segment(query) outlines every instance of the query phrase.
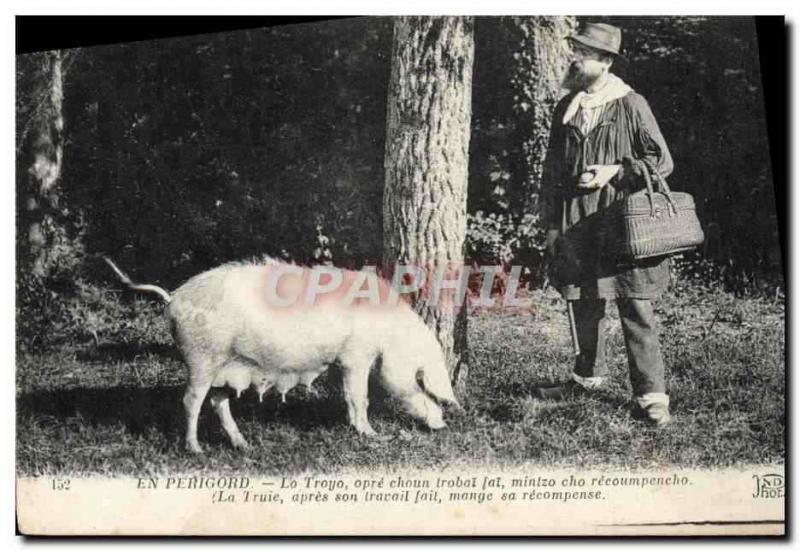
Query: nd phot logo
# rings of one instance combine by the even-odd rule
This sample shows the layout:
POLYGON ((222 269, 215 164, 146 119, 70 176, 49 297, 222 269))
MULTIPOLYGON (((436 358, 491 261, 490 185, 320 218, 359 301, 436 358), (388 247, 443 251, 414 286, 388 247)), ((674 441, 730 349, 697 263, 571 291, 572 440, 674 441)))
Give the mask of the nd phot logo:
POLYGON ((752 475, 755 485, 752 498, 784 498, 785 488, 784 476, 779 474, 767 474, 763 475, 752 475))

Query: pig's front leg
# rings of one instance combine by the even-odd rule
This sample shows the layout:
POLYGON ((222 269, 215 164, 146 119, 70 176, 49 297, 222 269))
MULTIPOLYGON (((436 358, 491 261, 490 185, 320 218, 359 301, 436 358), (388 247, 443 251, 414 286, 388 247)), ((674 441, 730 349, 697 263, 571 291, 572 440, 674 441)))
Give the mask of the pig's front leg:
POLYGON ((371 436, 377 435, 376 431, 370 425, 367 414, 368 408, 368 381, 370 369, 373 359, 361 353, 350 351, 342 355, 341 360, 343 372, 343 388, 350 422, 360 434, 371 436))

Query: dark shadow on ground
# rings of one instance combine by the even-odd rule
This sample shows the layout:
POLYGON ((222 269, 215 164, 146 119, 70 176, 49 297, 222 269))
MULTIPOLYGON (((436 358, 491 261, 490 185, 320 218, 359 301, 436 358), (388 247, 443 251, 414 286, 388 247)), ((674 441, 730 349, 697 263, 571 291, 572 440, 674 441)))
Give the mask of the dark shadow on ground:
POLYGON ((17 397, 17 418, 34 417, 52 417, 62 421, 70 418, 79 417, 83 423, 93 426, 110 425, 117 425, 121 422, 131 434, 138 435, 153 427, 166 435, 176 435, 181 432, 183 414, 181 400, 184 390, 182 386, 175 385, 155 388, 140 388, 132 386, 122 386, 106 388, 76 388, 56 391, 52 390, 31 391, 17 397))
MULTIPOLYGON (((56 391, 52 390, 31 391, 17 397, 17 419, 50 417, 62 421, 79 418, 82 424, 93 426, 115 426, 122 424, 131 435, 140 435, 155 429, 171 440, 182 439, 185 428, 185 416, 182 403, 184 385, 142 388, 129 385, 103 388, 75 388, 56 391)), ((334 370, 326 379, 325 375, 314 384, 312 393, 300 385, 287 393, 285 403, 275 391, 263 395, 263 402, 259 402, 257 393, 252 389, 245 390, 237 400, 231 391, 231 411, 237 421, 291 426, 301 430, 347 426, 347 412, 340 385, 340 374, 334 370)), ((198 431, 200 441, 213 442, 226 439, 207 396, 203 406, 198 431)), ((373 382, 370 395, 370 417, 376 418, 387 417, 398 413, 373 382)))

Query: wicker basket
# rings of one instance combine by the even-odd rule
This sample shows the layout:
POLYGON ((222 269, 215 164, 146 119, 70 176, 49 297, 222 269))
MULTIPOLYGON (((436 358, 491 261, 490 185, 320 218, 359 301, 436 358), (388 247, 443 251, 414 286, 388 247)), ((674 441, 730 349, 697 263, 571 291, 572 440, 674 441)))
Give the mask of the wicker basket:
POLYGON ((690 194, 681 192, 672 192, 663 178, 649 163, 643 163, 646 189, 632 193, 610 205, 606 215, 606 234, 612 255, 618 260, 627 261, 668 255, 692 249, 702 244, 704 240, 704 234, 696 213, 694 199, 690 194), (656 177, 659 189, 654 191, 651 177, 651 173, 656 177))

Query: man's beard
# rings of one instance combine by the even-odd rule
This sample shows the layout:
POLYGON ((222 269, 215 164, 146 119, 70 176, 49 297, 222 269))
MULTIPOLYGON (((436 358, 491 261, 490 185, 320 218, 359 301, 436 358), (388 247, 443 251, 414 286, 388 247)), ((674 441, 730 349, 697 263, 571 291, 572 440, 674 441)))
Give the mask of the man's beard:
POLYGON ((586 72, 586 68, 577 63, 572 62, 569 67, 566 74, 562 82, 562 87, 570 91, 586 90, 602 76, 602 71, 596 73, 586 72))

